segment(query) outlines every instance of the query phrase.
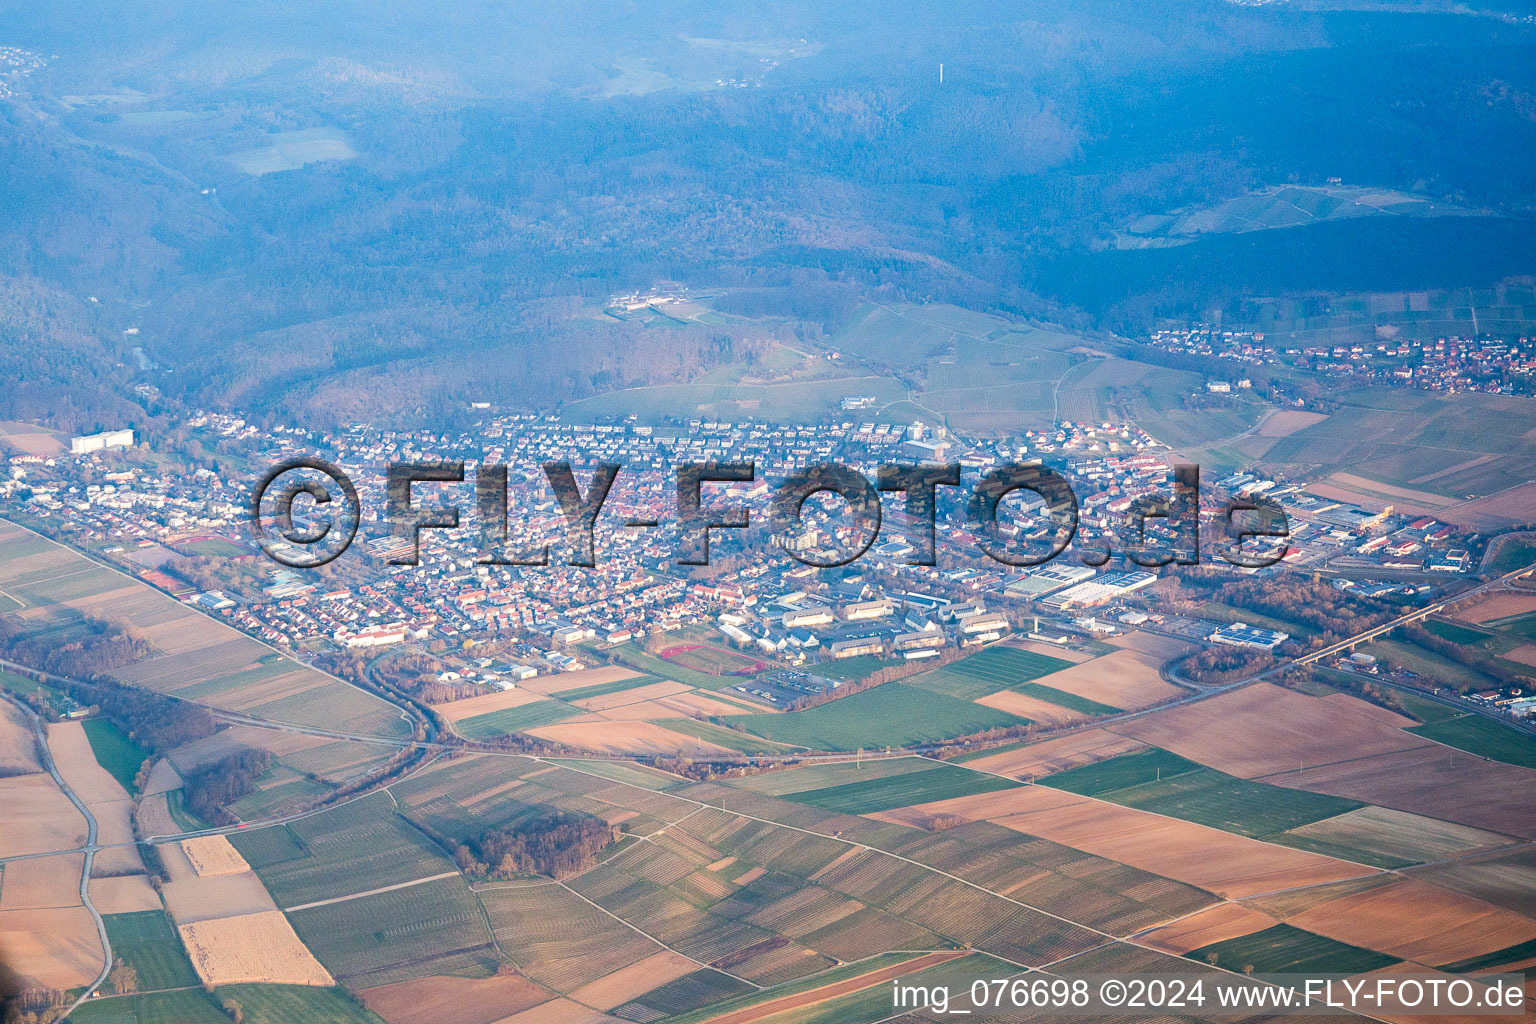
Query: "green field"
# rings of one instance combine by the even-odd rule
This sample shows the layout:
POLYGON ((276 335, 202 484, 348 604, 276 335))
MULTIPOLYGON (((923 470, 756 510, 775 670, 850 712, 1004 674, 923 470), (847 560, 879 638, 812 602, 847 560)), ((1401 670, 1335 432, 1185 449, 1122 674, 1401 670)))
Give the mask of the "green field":
POLYGON ((852 657, 821 662, 807 669, 816 675, 836 680, 855 681, 870 675, 879 669, 903 663, 902 659, 884 659, 868 655, 861 655, 852 657))
POLYGON ((906 680, 907 684, 966 700, 971 700, 1006 689, 1017 689, 1022 685, 1072 666, 1071 662, 1016 648, 994 646, 935 670, 906 680))
POLYGON ((747 776, 733 783, 734 788, 775 796, 825 789, 850 783, 925 772, 934 766, 934 762, 922 757, 907 755, 894 757, 865 757, 847 761, 828 762, 794 767, 747 776))
POLYGON ((75 1010, 68 1019, 73 1024, 231 1024, 230 1018, 223 1013, 217 1001, 200 988, 179 990, 121 997, 101 998, 88 1001, 75 1010))
POLYGON ((199 988, 93 1000, 82 1005, 69 1020, 89 1024, 231 1024, 222 1007, 222 1001, 229 998, 240 1004, 244 1024, 383 1024, 383 1020, 339 989, 309 986, 257 984, 219 986, 211 994, 199 988))
MULTIPOLYGON (((461 876, 456 876, 405 888, 292 912, 289 916, 299 936, 330 973, 354 986, 361 987, 465 970, 493 968, 497 960, 481 907, 461 876)), ((355 883, 372 888, 372 877, 355 883)))
POLYGON ((1196 763, 1157 747, 1065 771, 1039 780, 1039 784, 1199 823, 1250 837, 1263 837, 1325 819, 1364 806, 1359 802, 1240 779, 1196 763))
POLYGON ((1489 625, 1503 632, 1517 636, 1528 642, 1536 643, 1536 612, 1531 612, 1522 615, 1493 621, 1489 625))
POLYGON ((1457 717, 1462 713, 1455 708, 1427 699, 1404 693, 1396 693, 1394 698, 1402 709, 1422 723, 1431 723, 1457 717))
POLYGON ((136 792, 134 783, 140 768, 149 756, 149 752, 130 739, 112 722, 104 718, 92 718, 81 723, 97 761, 104 768, 130 793, 136 792))
POLYGON ((1440 965, 1443 970, 1454 973, 1467 973, 1491 970, 1506 965, 1528 960, 1536 956, 1536 938, 1475 957, 1445 965, 1440 965))
MULTIPOLYGON (((737 684, 741 680, 737 677, 709 675, 649 654, 631 644, 625 644, 613 651, 614 655, 625 664, 657 678, 668 679, 705 689, 718 689, 737 684)), ((678 638, 677 643, 686 643, 694 641, 678 638)))
POLYGON ((35 680, 4 669, 0 669, 0 686, 11 692, 24 695, 38 691, 42 685, 35 680))
POLYGON ((633 677, 562 692, 557 696, 560 701, 571 702, 596 697, 649 685, 659 681, 657 677, 646 674, 641 674, 633 677))
POLYGON ((925 770, 853 782, 789 794, 784 798, 842 813, 865 814, 901 807, 1017 787, 1020 783, 948 764, 937 764, 925 770))
POLYGON ((1462 646, 1475 646, 1494 638, 1492 633, 1452 621, 1436 619, 1430 619, 1423 622, 1423 627, 1434 635, 1462 646))
POLYGON ((1528 768, 1536 768, 1536 737, 1489 719, 1481 715, 1469 714, 1463 716, 1410 727, 1406 731, 1491 759, 1528 768))
POLYGON ((889 683, 803 711, 775 714, 732 716, 725 721, 739 724, 755 734, 778 741, 824 750, 847 750, 913 746, 987 730, 1026 724, 1027 720, 963 700, 899 683, 889 683))
POLYGON ((382 1019, 340 989, 310 986, 257 984, 224 985, 214 990, 217 999, 231 998, 239 1002, 243 1010, 245 1024, 384 1024, 382 1019))
POLYGON ((390 795, 379 793, 287 824, 233 833, 229 839, 261 878, 280 907, 291 907, 427 877, 455 869, 438 847, 392 810, 390 795))
POLYGON ((1371 950, 1346 944, 1284 924, 1280 924, 1251 934, 1219 942, 1185 953, 1188 959, 1205 962, 1214 954, 1216 966, 1232 970, 1242 970, 1252 964, 1255 973, 1314 973, 1359 974, 1379 969, 1399 962, 1397 958, 1371 950))
POLYGON ((1365 646, 1364 651, 1400 666, 1416 674, 1423 681, 1418 685, 1435 684, 1448 686, 1459 691, 1480 690, 1496 685, 1496 681, 1473 668, 1456 662, 1404 640, 1398 639, 1399 630, 1386 635, 1392 639, 1377 639, 1365 646))
POLYGON ((1488 572, 1493 575, 1501 575, 1529 565, 1536 562, 1536 538, 1527 538, 1523 537, 1507 540, 1503 543, 1488 567, 1488 572))
POLYGON ((1029 683, 1013 688, 1019 693, 1089 715, 1101 715, 1118 713, 1124 709, 1105 704, 1039 683, 1029 683))
POLYGON ((136 969, 139 990, 157 990, 199 985, 199 981, 185 952, 179 936, 163 911, 154 910, 137 913, 103 915, 114 956, 136 969))
POLYGON ((453 723, 453 728, 466 738, 476 740, 488 740, 542 726, 553 724, 585 713, 582 709, 573 707, 558 700, 541 700, 532 703, 472 717, 453 723))

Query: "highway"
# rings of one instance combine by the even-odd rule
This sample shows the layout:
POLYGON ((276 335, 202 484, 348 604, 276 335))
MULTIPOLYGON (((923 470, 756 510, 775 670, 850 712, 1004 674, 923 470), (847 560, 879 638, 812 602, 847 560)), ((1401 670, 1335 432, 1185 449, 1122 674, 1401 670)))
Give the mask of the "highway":
POLYGON ((1454 596, 1419 609, 1414 610, 1355 636, 1294 660, 1291 664, 1301 666, 1313 664, 1323 659, 1343 652, 1403 625, 1421 620, 1444 609, 1449 606, 1490 591, 1503 588, 1515 580, 1527 576, 1536 571, 1536 563, 1521 569, 1517 569, 1454 596))

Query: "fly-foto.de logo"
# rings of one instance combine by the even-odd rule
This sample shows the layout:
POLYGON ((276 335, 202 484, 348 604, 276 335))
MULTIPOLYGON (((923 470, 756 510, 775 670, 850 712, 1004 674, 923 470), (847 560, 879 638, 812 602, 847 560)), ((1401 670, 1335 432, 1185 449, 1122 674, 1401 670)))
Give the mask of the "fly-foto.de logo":
MULTIPOLYGON (((846 565, 863 556, 881 535, 886 501, 901 502, 906 565, 935 566, 939 489, 965 487, 959 463, 882 464, 873 479, 851 466, 828 462, 797 469, 772 484, 770 501, 756 523, 779 540, 800 526, 808 500, 823 493, 837 496, 845 504, 835 546, 811 551, 779 544, 795 560, 821 569, 846 565)), ((508 466, 482 462, 468 475, 463 461, 393 463, 384 472, 384 523, 398 542, 385 559, 392 565, 418 565, 422 531, 459 529, 462 509, 458 504, 421 504, 412 491, 417 484, 472 484, 481 565, 540 566, 553 564, 548 542, 512 539, 508 466)), ((267 556, 293 569, 319 567, 341 555, 355 539, 363 509, 357 488, 344 470, 319 458, 299 457, 274 465, 254 487, 248 509, 253 534, 267 556)), ((978 476, 966 498, 967 533, 979 551, 1001 566, 1036 567, 1064 555, 1078 536, 1079 502, 1068 479, 1050 466, 1033 462, 996 465, 978 476), (1025 509, 1044 529, 1020 531, 1003 503, 1012 496, 1023 496, 1025 509)), ((1078 547, 1076 557, 1087 565, 1104 565, 1117 548, 1140 567, 1200 563, 1200 468, 1189 464, 1173 468, 1167 491, 1141 495, 1130 501, 1110 540, 1078 547)), ((688 462, 674 466, 675 565, 709 565, 712 531, 748 531, 754 524, 750 506, 710 492, 759 480, 753 462, 688 462)), ((596 529, 623 466, 596 462, 584 488, 570 462, 546 462, 540 467, 562 515, 566 566, 595 567, 598 563, 596 529)), ((1234 566, 1251 569, 1273 565, 1286 553, 1283 545, 1254 550, 1249 539, 1289 537, 1289 524, 1279 504, 1260 495, 1231 498, 1215 513, 1223 538, 1214 553, 1234 566)), ((629 518, 619 525, 638 530, 662 527, 661 518, 629 518)))

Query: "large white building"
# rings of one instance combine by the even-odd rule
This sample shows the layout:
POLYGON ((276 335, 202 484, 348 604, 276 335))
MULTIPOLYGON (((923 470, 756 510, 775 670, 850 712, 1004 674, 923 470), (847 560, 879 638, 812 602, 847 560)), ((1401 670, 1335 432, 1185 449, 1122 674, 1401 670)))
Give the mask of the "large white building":
POLYGON ((131 447, 134 443, 134 432, 131 428, 122 430, 104 431, 96 434, 71 437, 70 449, 72 455, 81 455, 116 447, 131 447))

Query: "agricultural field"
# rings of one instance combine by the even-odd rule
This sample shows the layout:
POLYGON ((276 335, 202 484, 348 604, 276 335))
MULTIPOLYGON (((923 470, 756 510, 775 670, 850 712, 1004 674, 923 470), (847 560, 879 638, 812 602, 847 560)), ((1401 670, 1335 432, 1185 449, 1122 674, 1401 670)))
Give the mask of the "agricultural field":
POLYGON ((289 908, 454 871, 453 865, 432 841, 394 812, 388 794, 376 794, 287 824, 233 833, 229 841, 262 880, 279 907, 289 908))
POLYGON ((1041 785, 1203 824, 1254 838, 1269 836, 1360 808, 1359 802, 1254 782, 1222 773, 1157 747, 1051 775, 1039 781, 1041 785))
POLYGON ((1047 675, 1072 667, 1072 663, 1035 652, 1012 647, 992 646, 946 666, 905 680, 905 684, 967 700, 971 700, 1003 690, 1016 688, 1047 675))
POLYGON ((112 671, 121 682, 276 721, 386 737, 406 736, 411 729, 402 712, 377 697, 289 659, 219 621, 203 615, 141 582, 12 524, 0 522, 0 589, 25 606, 3 610, 24 623, 23 634, 32 641, 66 642, 88 617, 132 629, 151 646, 150 656, 112 671))
POLYGON ((1376 951, 1339 942, 1284 924, 1278 924, 1260 931, 1193 949, 1183 955, 1192 960, 1207 962, 1231 970, 1241 970, 1252 964, 1253 973, 1326 973, 1355 974, 1378 970, 1396 963, 1399 959, 1376 951))
POLYGON ((471 971, 487 977, 499 961, 479 902, 459 875, 411 886, 288 912, 288 917, 301 940, 335 978, 353 988, 370 987, 436 975, 471 971))
POLYGON ((669 719, 658 720, 658 724, 671 731, 683 734, 730 750, 749 755, 790 753, 804 748, 791 744, 764 739, 736 729, 729 729, 706 722, 690 719, 669 719))
POLYGON ((815 749, 838 751, 914 746, 987 730, 1026 724, 1024 719, 950 696, 899 683, 889 683, 806 710, 775 715, 736 716, 724 720, 765 738, 815 749))
POLYGON ((1388 868, 1399 868, 1415 864, 1449 859, 1506 845, 1513 841, 1509 837, 1387 808, 1368 806, 1293 829, 1271 841, 1388 868))
POLYGON ((103 718, 85 720, 82 725, 97 760, 127 791, 132 792, 135 787, 135 778, 149 753, 122 733, 114 724, 103 718))
POLYGON ((868 814, 894 808, 1013 788, 1017 783, 951 765, 933 764, 918 771, 848 782, 785 794, 786 798, 841 813, 868 814))
POLYGON ((1411 723, 1406 719, 1384 722, 1379 708, 1348 697, 1316 698, 1267 683, 1257 683, 1210 699, 1169 709, 1139 719, 1110 726, 1111 730, 1235 776, 1249 778, 1339 761, 1338 750, 1348 749, 1356 758, 1424 746, 1424 741, 1397 728, 1411 723))
POLYGON ((1105 704, 1040 683, 1027 683, 1014 689, 1020 694, 1064 707, 1082 714, 1096 716, 1116 713, 1124 709, 1105 704))
POLYGON ((178 935, 164 912, 158 909, 139 913, 103 915, 115 957, 137 970, 139 990, 169 989, 197 985, 199 982, 178 935))
POLYGON ((468 739, 487 740, 559 722, 583 714, 582 710, 556 700, 541 700, 465 719, 455 723, 455 729, 468 739))
MULTIPOLYGON (((1493 494, 1528 481, 1536 464, 1536 440, 1503 427, 1524 412, 1521 398, 1473 393, 1450 396, 1415 390, 1368 387, 1336 394, 1340 407, 1327 419, 1279 440, 1264 456, 1264 466, 1280 470, 1321 474, 1343 470, 1366 483, 1355 486, 1353 500, 1394 502, 1399 511, 1434 513, 1467 497, 1493 494)), ((1486 529, 1495 524, 1480 522, 1472 527, 1486 529)))
POLYGON ((706 690, 719 689, 736 685, 741 680, 728 676, 716 676, 681 665, 650 654, 633 644, 624 644, 612 652, 622 661, 640 672, 656 678, 670 679, 706 690))
POLYGON ((711 676, 723 676, 751 674, 763 670, 766 666, 761 660, 710 644, 683 644, 668 648, 660 652, 660 657, 667 662, 711 676))
POLYGON ((230 998, 239 1004, 245 1024, 292 1024, 298 1020, 308 1024, 384 1024, 382 1019, 335 989, 304 986, 252 984, 219 986, 210 993, 198 988, 93 1000, 79 1007, 69 1019, 90 1024, 229 1024, 230 1018, 223 1007, 223 1001, 230 998))
POLYGON ((1468 714, 1460 717, 1409 727, 1405 731, 1491 759, 1518 766, 1536 769, 1536 737, 1480 715, 1468 714))

